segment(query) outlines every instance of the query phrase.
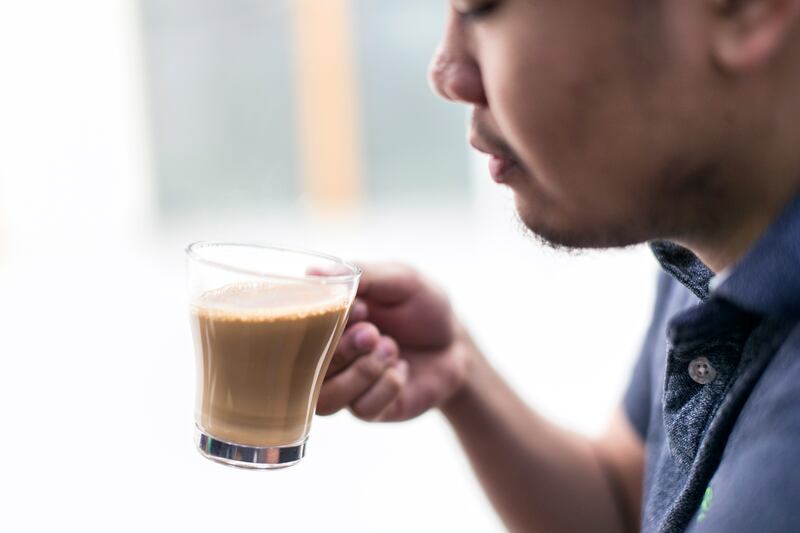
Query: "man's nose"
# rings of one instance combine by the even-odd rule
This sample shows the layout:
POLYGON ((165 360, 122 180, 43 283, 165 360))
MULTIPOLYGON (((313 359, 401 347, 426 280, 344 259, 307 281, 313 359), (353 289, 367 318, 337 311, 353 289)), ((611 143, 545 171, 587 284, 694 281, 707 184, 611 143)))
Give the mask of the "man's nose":
POLYGON ((481 77, 481 72, 479 66, 463 47, 459 45, 458 38, 450 27, 446 34, 444 40, 432 60, 429 69, 429 82, 433 91, 448 100, 474 105, 486 105, 487 103, 481 77))

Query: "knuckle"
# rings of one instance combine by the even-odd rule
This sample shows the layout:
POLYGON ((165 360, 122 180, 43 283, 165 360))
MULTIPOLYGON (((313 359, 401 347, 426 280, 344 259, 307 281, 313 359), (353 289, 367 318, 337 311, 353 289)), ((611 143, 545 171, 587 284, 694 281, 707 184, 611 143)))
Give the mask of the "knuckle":
POLYGON ((367 382, 375 381, 381 375, 382 368, 381 364, 372 357, 363 356, 353 366, 354 371, 360 380, 367 382))
POLYGON ((415 267, 408 263, 404 262, 396 262, 391 265, 399 271, 397 272, 401 272, 408 276, 416 276, 420 273, 415 267))
POLYGON ((404 262, 388 262, 377 265, 388 279, 395 280, 404 280, 405 282, 414 284, 421 279, 421 274, 416 268, 409 264, 404 262))
POLYGON ((422 275, 419 270, 412 266, 404 263, 399 265, 399 271, 411 282, 413 286, 418 286, 422 284, 423 280, 422 275))
POLYGON ((387 371, 385 378, 387 382, 387 386, 390 390, 392 394, 398 393, 402 388, 404 384, 404 380, 400 373, 396 371, 387 371))

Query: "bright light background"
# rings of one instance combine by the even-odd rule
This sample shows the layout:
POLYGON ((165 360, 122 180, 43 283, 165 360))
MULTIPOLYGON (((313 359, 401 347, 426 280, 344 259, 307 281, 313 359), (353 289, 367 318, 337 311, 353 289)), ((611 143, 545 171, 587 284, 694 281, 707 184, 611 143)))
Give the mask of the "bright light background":
POLYGON ((443 285, 493 363, 530 404, 561 424, 591 434, 600 430, 619 401, 651 310, 655 265, 645 249, 567 256, 540 248, 516 228, 510 197, 487 177, 484 161, 463 148, 464 111, 426 94, 425 58, 432 49, 443 6, 429 0, 401 3, 366 0, 343 4, 351 15, 356 105, 352 120, 359 134, 361 180, 356 204, 332 213, 309 199, 292 102, 276 106, 274 98, 294 98, 293 84, 275 88, 273 81, 294 73, 290 43, 283 49, 275 36, 292 33, 282 21, 290 2, 77 0, 0 2, 0 415, 1 531, 216 531, 225 530, 381 532, 502 531, 443 417, 433 412, 407 424, 365 424, 344 413, 315 420, 307 456, 299 466, 270 474, 221 467, 200 457, 192 444, 194 363, 183 290, 183 246, 200 238, 257 241, 313 248, 358 260, 408 260, 443 285))

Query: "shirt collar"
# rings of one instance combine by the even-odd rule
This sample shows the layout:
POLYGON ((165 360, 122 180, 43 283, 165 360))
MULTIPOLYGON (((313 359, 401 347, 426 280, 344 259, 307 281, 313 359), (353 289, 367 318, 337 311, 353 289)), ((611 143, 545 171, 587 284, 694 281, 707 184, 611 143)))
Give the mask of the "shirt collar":
POLYGON ((656 258, 664 270, 685 286, 701 300, 706 301, 709 296, 709 284, 714 275, 712 271, 693 253, 688 249, 669 241, 653 241, 649 244, 656 258))
POLYGON ((800 195, 797 195, 744 256, 740 261, 715 278, 712 271, 689 250, 669 241, 654 241, 649 244, 662 267, 703 301, 713 296, 726 300, 747 311, 762 315, 776 314, 791 315, 800 315, 800 195))

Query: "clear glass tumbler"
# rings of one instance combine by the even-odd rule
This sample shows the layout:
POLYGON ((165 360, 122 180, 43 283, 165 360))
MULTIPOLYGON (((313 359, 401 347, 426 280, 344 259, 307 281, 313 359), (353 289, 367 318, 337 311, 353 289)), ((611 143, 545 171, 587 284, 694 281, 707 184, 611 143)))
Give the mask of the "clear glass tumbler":
POLYGON ((209 459, 233 466, 256 469, 270 469, 295 465, 303 456, 320 389, 332 355, 346 323, 348 313, 356 292, 361 270, 333 256, 313 252, 267 246, 214 242, 198 242, 186 248, 191 321, 196 357, 196 441, 199 451, 209 459))

